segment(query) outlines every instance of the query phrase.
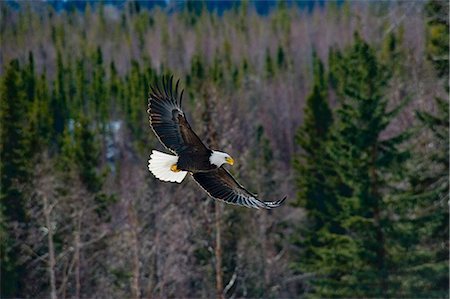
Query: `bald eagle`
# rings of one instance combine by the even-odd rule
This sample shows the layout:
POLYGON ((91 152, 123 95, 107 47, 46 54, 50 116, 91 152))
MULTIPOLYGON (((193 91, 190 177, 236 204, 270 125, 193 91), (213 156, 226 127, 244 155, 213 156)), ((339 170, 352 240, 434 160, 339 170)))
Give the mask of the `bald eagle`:
POLYGON ((235 160, 227 153, 210 149, 205 145, 191 128, 181 107, 183 92, 178 93, 179 79, 173 89, 173 77, 162 77, 162 87, 157 83, 152 86, 148 102, 148 110, 150 125, 159 140, 173 155, 168 154, 153 150, 148 165, 150 172, 157 178, 164 181, 181 183, 187 174, 191 174, 195 181, 213 198, 228 203, 259 209, 271 209, 280 206, 286 198, 276 201, 262 201, 239 184, 223 166, 223 164, 233 165, 235 160))

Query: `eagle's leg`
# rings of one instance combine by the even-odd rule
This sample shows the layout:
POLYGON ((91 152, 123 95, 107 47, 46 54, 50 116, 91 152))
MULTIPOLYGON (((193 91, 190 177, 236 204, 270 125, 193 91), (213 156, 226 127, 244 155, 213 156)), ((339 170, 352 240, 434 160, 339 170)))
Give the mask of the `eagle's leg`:
POLYGON ((171 171, 176 172, 180 172, 181 170, 177 168, 177 166, 178 165, 174 164, 170 167, 171 171))

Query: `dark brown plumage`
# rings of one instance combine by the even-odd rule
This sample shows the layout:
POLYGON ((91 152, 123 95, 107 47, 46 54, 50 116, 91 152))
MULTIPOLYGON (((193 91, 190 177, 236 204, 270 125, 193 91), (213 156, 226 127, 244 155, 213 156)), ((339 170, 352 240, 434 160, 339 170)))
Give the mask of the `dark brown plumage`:
POLYGON ((281 200, 273 202, 264 202, 258 199, 257 196, 251 193, 247 190, 234 179, 228 171, 222 167, 206 172, 199 172, 192 175, 197 182, 211 197, 233 204, 240 205, 252 208, 264 208, 269 209, 277 207, 283 203, 286 197, 281 200))
POLYGON ((260 200, 238 183, 221 164, 226 163, 232 164, 233 160, 228 154, 208 149, 191 128, 182 110, 181 106, 183 91, 178 94, 179 80, 173 89, 173 77, 163 77, 161 87, 157 82, 151 89, 148 106, 148 110, 150 125, 160 142, 176 156, 171 156, 157 151, 153 151, 152 157, 149 161, 149 169, 155 176, 164 181, 181 182, 186 173, 190 173, 194 179, 211 197, 229 203, 254 208, 260 208, 271 209, 279 206, 285 201, 286 197, 281 200, 272 202, 265 202, 260 200))

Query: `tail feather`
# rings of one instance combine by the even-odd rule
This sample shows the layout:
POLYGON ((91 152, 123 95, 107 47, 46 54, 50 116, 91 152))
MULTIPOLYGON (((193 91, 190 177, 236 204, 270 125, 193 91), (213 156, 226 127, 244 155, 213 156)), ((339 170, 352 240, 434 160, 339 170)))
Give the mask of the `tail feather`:
POLYGON ((155 150, 153 150, 150 158, 148 167, 150 171, 154 176, 163 181, 175 182, 180 183, 182 182, 187 173, 186 171, 175 172, 171 170, 171 166, 177 163, 178 159, 178 156, 166 154, 155 150))

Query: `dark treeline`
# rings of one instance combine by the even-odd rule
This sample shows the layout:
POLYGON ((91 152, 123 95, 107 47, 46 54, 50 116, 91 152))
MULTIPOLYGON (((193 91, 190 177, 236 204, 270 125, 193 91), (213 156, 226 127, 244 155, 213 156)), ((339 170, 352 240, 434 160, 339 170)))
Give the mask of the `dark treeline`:
POLYGON ((1 16, 0 90, 1 150, 1 297, 39 298, 262 297, 295 297, 448 298, 448 223, 449 153, 448 68, 448 3, 441 0, 428 2, 328 3, 307 12, 280 2, 266 15, 258 15, 252 5, 245 1, 220 15, 204 9, 193 9, 191 1, 179 12, 159 7, 149 10, 127 1, 120 7, 99 4, 79 10, 55 11, 50 4, 21 2, 19 10, 0 2, 1 16), (166 73, 180 79, 186 95, 184 108, 193 127, 203 139, 232 155, 237 163, 230 170, 247 187, 267 200, 289 195, 285 205, 273 211, 258 211, 215 203, 189 179, 179 185, 159 182, 146 169, 151 149, 163 149, 149 128, 146 111, 149 86, 166 73))

